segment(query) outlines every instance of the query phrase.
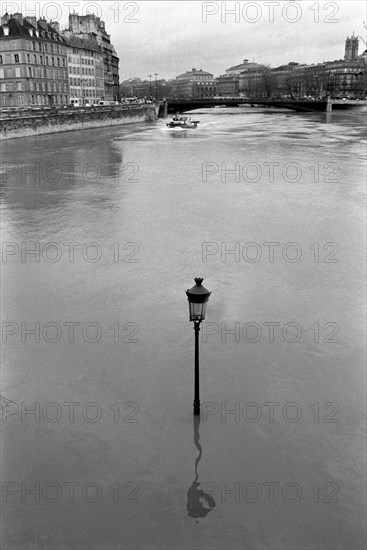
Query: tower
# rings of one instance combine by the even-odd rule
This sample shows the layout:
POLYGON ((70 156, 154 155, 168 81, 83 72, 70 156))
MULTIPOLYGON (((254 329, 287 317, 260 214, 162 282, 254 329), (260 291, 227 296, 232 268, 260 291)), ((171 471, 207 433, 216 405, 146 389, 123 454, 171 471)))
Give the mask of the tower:
POLYGON ((358 54, 359 40, 357 35, 356 37, 353 30, 353 34, 351 38, 351 60, 353 61, 357 60, 358 54))
POLYGON ((344 60, 351 60, 352 55, 351 40, 349 36, 348 36, 345 42, 345 51, 344 60))
POLYGON ((353 61, 357 60, 358 55, 359 41, 358 36, 355 36, 354 31, 351 37, 348 36, 345 42, 345 51, 344 60, 349 61, 353 61))

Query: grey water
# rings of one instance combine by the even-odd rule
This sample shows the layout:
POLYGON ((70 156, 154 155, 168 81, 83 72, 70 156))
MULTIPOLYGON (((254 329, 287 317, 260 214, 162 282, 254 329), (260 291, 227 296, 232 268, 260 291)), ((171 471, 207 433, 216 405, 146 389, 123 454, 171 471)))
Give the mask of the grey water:
POLYGON ((154 123, 81 131, 5 141, 2 145, 1 211, 2 241, 2 547, 9 549, 171 549, 288 549, 337 550, 365 548, 365 450, 364 289, 366 132, 364 115, 358 112, 300 113, 251 108, 197 110, 190 115, 201 122, 196 130, 169 130, 163 118, 154 123), (212 292, 200 333, 201 418, 192 419, 194 338, 185 291, 194 284, 193 277, 204 277, 204 286, 212 292))

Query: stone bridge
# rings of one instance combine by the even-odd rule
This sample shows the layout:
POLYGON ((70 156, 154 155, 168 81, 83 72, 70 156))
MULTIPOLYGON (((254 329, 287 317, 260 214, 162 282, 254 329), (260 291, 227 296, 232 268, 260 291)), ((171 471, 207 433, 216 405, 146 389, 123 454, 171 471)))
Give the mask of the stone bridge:
POLYGON ((301 112, 325 111, 329 112, 333 109, 352 109, 359 107, 366 111, 367 101, 360 100, 337 100, 333 99, 323 100, 305 100, 250 98, 242 98, 238 97, 224 98, 175 98, 167 100, 168 113, 178 112, 182 112, 202 108, 206 108, 218 106, 236 107, 243 105, 283 108, 301 112))

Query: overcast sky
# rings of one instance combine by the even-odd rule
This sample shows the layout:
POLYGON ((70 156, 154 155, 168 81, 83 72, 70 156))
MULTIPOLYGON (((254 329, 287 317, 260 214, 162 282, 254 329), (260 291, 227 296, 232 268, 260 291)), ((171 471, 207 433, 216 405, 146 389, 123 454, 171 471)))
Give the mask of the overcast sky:
MULTIPOLYGON (((218 76, 231 66, 241 63, 243 59, 276 66, 290 61, 312 63, 343 58, 345 37, 354 31, 366 41, 366 32, 363 23, 367 18, 364 0, 354 1, 321 2, 300 0, 296 2, 271 1, 243 2, 202 2, 197 0, 183 1, 157 1, 151 0, 131 2, 103 1, 58 1, 10 2, 3 0, 1 13, 16 11, 58 20, 63 28, 67 25, 69 13, 73 11, 80 14, 94 13, 102 18, 120 59, 120 80, 136 76, 145 79, 151 74, 158 73, 158 78, 172 78, 194 67, 208 71, 218 76), (225 10, 237 10, 236 14, 230 14, 225 10)), ((360 40, 359 53, 366 49, 365 44, 360 40)))

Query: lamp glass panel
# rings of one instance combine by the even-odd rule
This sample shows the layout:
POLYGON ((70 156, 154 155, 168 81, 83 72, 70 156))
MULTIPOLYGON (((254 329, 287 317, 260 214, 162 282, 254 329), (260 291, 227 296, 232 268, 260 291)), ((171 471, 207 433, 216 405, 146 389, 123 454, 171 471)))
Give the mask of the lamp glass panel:
POLYGON ((207 300, 206 302, 202 304, 202 320, 206 319, 205 318, 207 304, 207 300))
POLYGON ((189 302, 190 314, 190 320, 202 320, 203 318, 203 307, 206 304, 189 302))

